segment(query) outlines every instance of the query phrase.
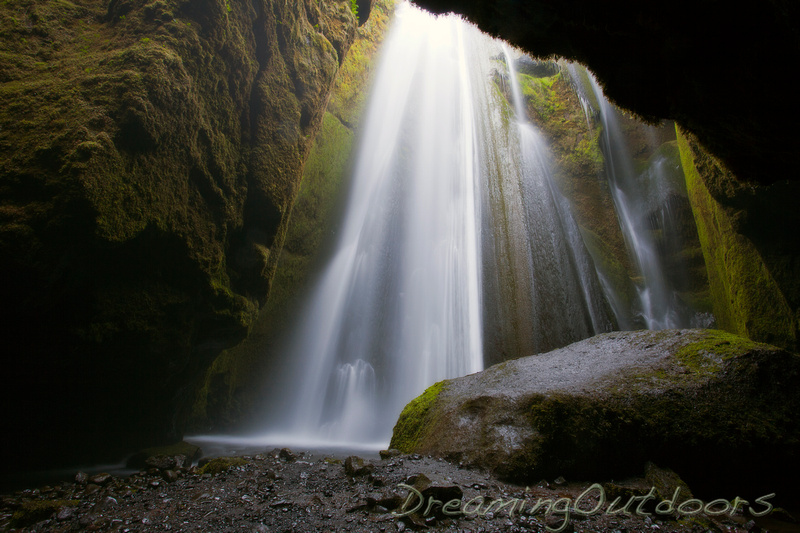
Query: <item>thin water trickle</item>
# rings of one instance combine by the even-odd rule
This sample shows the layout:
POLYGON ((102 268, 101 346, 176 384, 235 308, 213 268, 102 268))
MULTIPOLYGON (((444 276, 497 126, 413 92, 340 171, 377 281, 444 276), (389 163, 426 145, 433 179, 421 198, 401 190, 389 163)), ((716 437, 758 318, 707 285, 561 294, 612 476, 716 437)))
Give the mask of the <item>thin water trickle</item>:
MULTIPOLYGON (((647 329, 659 329, 691 327, 691 314, 683 309, 665 274, 662 256, 659 251, 647 220, 648 214, 655 209, 661 209, 665 199, 663 185, 667 182, 659 172, 658 162, 643 173, 637 173, 616 114, 593 76, 588 76, 590 87, 599 106, 598 117, 603 126, 603 136, 601 144, 606 161, 606 172, 620 225, 630 255, 642 280, 635 286, 639 304, 634 312, 640 317, 647 329)), ((675 226, 674 221, 669 221, 664 227, 666 231, 675 226)))

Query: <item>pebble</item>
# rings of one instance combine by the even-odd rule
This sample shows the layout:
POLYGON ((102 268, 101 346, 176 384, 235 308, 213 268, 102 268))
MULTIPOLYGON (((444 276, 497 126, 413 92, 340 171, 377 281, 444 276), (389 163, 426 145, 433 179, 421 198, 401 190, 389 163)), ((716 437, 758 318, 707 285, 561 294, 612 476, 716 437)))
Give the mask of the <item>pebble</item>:
POLYGON ((63 507, 57 514, 57 520, 62 521, 72 518, 75 515, 76 509, 75 507, 63 507))
POLYGON ((89 480, 92 483, 101 486, 108 484, 112 479, 111 475, 107 473, 100 473, 90 477, 89 480))
MULTIPOLYGON (((494 510, 484 516, 448 517, 441 514, 401 518, 394 515, 404 503, 409 491, 398 487, 398 483, 419 484, 419 490, 439 500, 461 498, 463 503, 480 495, 487 500, 519 497, 533 502, 537 497, 553 498, 566 493, 576 497, 581 491, 577 482, 552 490, 540 487, 524 493, 524 488, 507 484, 472 470, 459 470, 455 465, 421 456, 413 461, 398 457, 383 461, 350 460, 350 469, 369 464, 373 470, 366 476, 348 476, 340 460, 287 462, 278 449, 260 462, 255 456, 252 463, 242 470, 232 469, 222 475, 200 477, 196 473, 173 471, 180 478, 170 483, 166 471, 145 472, 125 479, 109 478, 103 488, 86 477, 82 483, 65 484, 57 491, 29 490, 0 498, 0 517, 10 517, 23 501, 46 499, 79 500, 81 504, 62 507, 50 517, 51 525, 31 529, 73 531, 82 530, 149 531, 155 529, 181 531, 297 531, 410 531, 427 527, 432 531, 461 531, 493 533, 508 533, 545 530, 544 526, 559 528, 564 522, 563 515, 509 516, 507 510, 494 510), (384 488, 375 488, 379 479, 384 488)), ((598 515, 571 521, 563 531, 573 533, 577 529, 582 533, 649 531, 658 524, 633 517, 625 518, 598 515)), ((689 533, 692 527, 670 523, 670 527, 663 526, 661 531, 689 533)))

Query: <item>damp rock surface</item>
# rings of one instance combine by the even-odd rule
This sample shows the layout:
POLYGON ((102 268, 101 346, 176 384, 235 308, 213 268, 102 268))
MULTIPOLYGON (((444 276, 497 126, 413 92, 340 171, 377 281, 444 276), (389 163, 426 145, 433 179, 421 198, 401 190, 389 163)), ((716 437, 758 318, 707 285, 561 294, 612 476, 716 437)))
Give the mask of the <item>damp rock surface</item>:
POLYGON ((486 468, 505 478, 527 483, 545 477, 567 476, 581 479, 637 472, 647 460, 664 463, 706 488, 742 486, 757 487, 790 485, 798 466, 796 448, 800 433, 794 414, 800 406, 800 395, 795 385, 800 369, 799 356, 726 333, 710 330, 663 330, 603 334, 542 355, 532 356, 502 363, 475 374, 438 383, 405 407, 395 428, 391 446, 406 452, 430 454, 486 468), (730 465, 742 465, 732 471, 730 465))

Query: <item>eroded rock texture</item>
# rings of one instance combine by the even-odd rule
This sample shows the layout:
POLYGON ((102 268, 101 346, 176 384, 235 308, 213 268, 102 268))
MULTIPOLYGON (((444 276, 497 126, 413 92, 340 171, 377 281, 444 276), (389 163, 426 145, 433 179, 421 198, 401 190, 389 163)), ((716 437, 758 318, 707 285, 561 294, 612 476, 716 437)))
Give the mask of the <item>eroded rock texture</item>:
POLYGON ((151 443, 177 434, 189 384, 221 350, 244 338, 268 292, 306 157, 319 127, 336 73, 354 37, 358 22, 348 0, 307 1, 259 0, 111 0, 46 1, 14 0, 0 5, 0 197, 0 265, 4 360, 3 405, 10 406, 9 433, 22 437, 17 452, 38 462, 55 455, 76 459, 98 447, 151 443))

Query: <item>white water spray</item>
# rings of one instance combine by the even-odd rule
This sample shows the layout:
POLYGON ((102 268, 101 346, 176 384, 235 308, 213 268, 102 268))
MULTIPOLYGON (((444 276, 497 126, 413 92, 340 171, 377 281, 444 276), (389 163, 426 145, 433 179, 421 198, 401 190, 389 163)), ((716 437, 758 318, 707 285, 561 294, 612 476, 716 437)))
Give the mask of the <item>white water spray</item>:
MULTIPOLYGON (((275 445, 312 448, 378 449, 386 446, 397 418, 404 405, 436 381, 482 370, 484 357, 491 362, 546 351, 612 328, 606 304, 621 305, 590 259, 568 202, 554 182, 549 151, 541 135, 528 120, 509 48, 455 17, 435 18, 404 3, 399 6, 384 49, 364 122, 344 217, 335 250, 312 292, 286 352, 280 354, 281 368, 270 400, 270 434, 238 439, 220 439, 245 445, 275 445), (502 93, 510 83, 512 110, 502 93)), ((642 255, 636 265, 652 273, 648 245, 625 233, 632 248, 642 255)), ((666 315, 649 303, 643 306, 650 327, 669 323, 666 315)), ((647 285, 641 301, 659 303, 663 298, 647 285)), ((633 219, 623 200, 618 206, 621 220, 633 219)))
POLYGON ((406 4, 401 4, 386 42, 364 125, 345 217, 335 254, 318 284, 287 358, 295 364, 285 378, 295 386, 279 396, 283 417, 275 424, 285 441, 302 441, 330 445, 388 441, 394 423, 404 405, 434 382, 482 370, 482 339, 480 277, 480 207, 472 88, 473 79, 466 58, 480 33, 456 18, 434 18, 406 4))

